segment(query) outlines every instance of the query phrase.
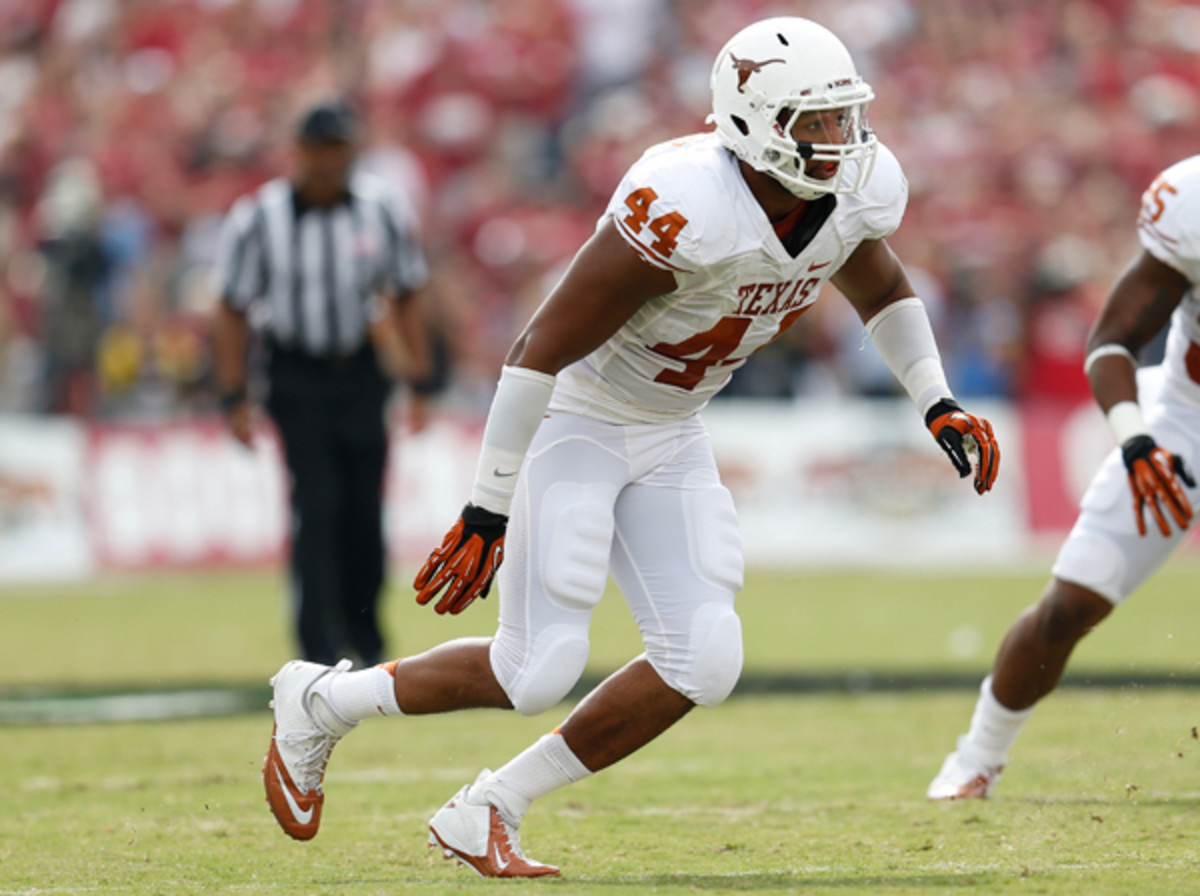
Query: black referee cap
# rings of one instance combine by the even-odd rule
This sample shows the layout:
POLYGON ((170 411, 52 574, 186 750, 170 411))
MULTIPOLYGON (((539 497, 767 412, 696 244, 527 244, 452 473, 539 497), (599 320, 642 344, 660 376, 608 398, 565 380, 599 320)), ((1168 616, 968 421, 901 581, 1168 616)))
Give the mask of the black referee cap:
POLYGON ((357 132, 358 120, 352 109, 343 101, 318 104, 310 109, 301 117, 297 130, 297 138, 305 142, 326 144, 333 143, 348 143, 353 141, 357 132))

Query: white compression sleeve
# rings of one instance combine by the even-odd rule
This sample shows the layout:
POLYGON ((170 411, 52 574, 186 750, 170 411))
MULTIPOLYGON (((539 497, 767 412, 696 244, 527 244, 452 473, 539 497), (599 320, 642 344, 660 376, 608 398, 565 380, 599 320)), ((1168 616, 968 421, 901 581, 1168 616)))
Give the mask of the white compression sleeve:
POLYGON ((1122 445, 1129 439, 1141 435, 1148 435, 1149 431, 1143 415, 1137 402, 1126 400, 1113 405, 1107 412, 1106 417, 1118 444, 1122 445))
POLYGON ((508 515, 519 471, 534 435, 547 409, 555 382, 554 376, 527 368, 504 366, 487 418, 471 501, 475 505, 499 514, 508 515))
POLYGON ((923 415, 940 399, 952 397, 940 359, 940 355, 924 305, 919 298, 911 297, 889 304, 866 323, 866 330, 884 360, 908 393, 923 415))

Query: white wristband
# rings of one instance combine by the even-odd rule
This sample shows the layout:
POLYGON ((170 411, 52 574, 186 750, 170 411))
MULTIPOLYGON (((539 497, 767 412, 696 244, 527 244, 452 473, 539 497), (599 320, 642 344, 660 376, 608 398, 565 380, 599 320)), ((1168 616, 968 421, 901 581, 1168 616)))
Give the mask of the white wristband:
POLYGON ((1141 435, 1145 435, 1149 432, 1140 408, 1137 402, 1128 400, 1119 402, 1111 407, 1107 413, 1107 419, 1119 445, 1123 444, 1131 438, 1141 435))
POLYGON ((555 383, 555 376, 527 368, 504 366, 488 416, 471 499, 472 504, 502 515, 508 516, 519 472, 532 439, 545 414, 555 383))
POLYGON ((1118 355, 1125 357, 1136 370, 1138 363, 1132 352, 1125 346, 1115 343, 1110 343, 1100 346, 1090 352, 1085 359, 1084 368, 1085 375, 1089 375, 1092 367, 1096 361, 1105 356, 1118 355))

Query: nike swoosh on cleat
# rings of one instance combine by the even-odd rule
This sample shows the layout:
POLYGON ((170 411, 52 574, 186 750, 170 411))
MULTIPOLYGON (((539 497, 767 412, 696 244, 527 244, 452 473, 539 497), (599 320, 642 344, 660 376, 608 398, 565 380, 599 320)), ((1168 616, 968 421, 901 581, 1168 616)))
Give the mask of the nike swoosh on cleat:
POLYGON ((498 870, 503 871, 508 865, 510 861, 502 860, 499 849, 498 844, 493 844, 493 861, 498 870))
POLYGON ((276 762, 275 767, 275 773, 280 785, 290 810, 295 820, 301 824, 308 824, 312 819, 314 810, 311 806, 306 810, 302 810, 292 794, 290 789, 285 782, 276 762))

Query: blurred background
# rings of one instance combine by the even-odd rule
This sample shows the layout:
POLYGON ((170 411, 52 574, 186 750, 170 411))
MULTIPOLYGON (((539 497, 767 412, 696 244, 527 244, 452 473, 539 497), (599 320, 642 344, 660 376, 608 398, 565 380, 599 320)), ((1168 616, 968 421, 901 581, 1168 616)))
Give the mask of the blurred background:
MULTIPOLYGON (((398 556, 422 555, 456 511, 469 480, 479 422, 511 340, 587 235, 624 170, 653 142, 706 128, 710 60, 733 31, 767 14, 804 14, 839 33, 877 94, 870 122, 904 165, 912 191, 905 222, 892 240, 930 309, 956 393, 997 417, 1009 480, 986 513, 995 553, 1006 556, 1069 526, 1079 489, 1112 441, 1093 418, 1082 368, 1085 335, 1109 286, 1137 247, 1134 225, 1140 194, 1160 169, 1200 150, 1200 3, 1177 0, 742 0, 0 0, 0 576, 214 562, 256 562, 277 557, 284 501, 268 433, 260 459, 237 454, 217 427, 207 323, 215 301, 209 271, 219 224, 236 197, 285 172, 295 118, 306 104, 336 93, 353 97, 369 126, 362 162, 417 206, 433 268, 430 321, 439 343, 438 424, 396 445, 388 493, 397 533, 411 527, 398 556)), ((846 534, 878 517, 894 538, 944 511, 928 482, 967 495, 940 465, 926 480, 922 464, 944 464, 896 388, 846 303, 833 294, 742 371, 710 413, 725 476, 764 532, 800 499, 854 504, 846 534), (845 452, 816 456, 845 442, 877 462, 866 481, 845 452), (879 464, 879 442, 860 437, 882 420, 889 463, 879 464), (817 427, 822 436, 806 449, 801 432, 817 427)))

